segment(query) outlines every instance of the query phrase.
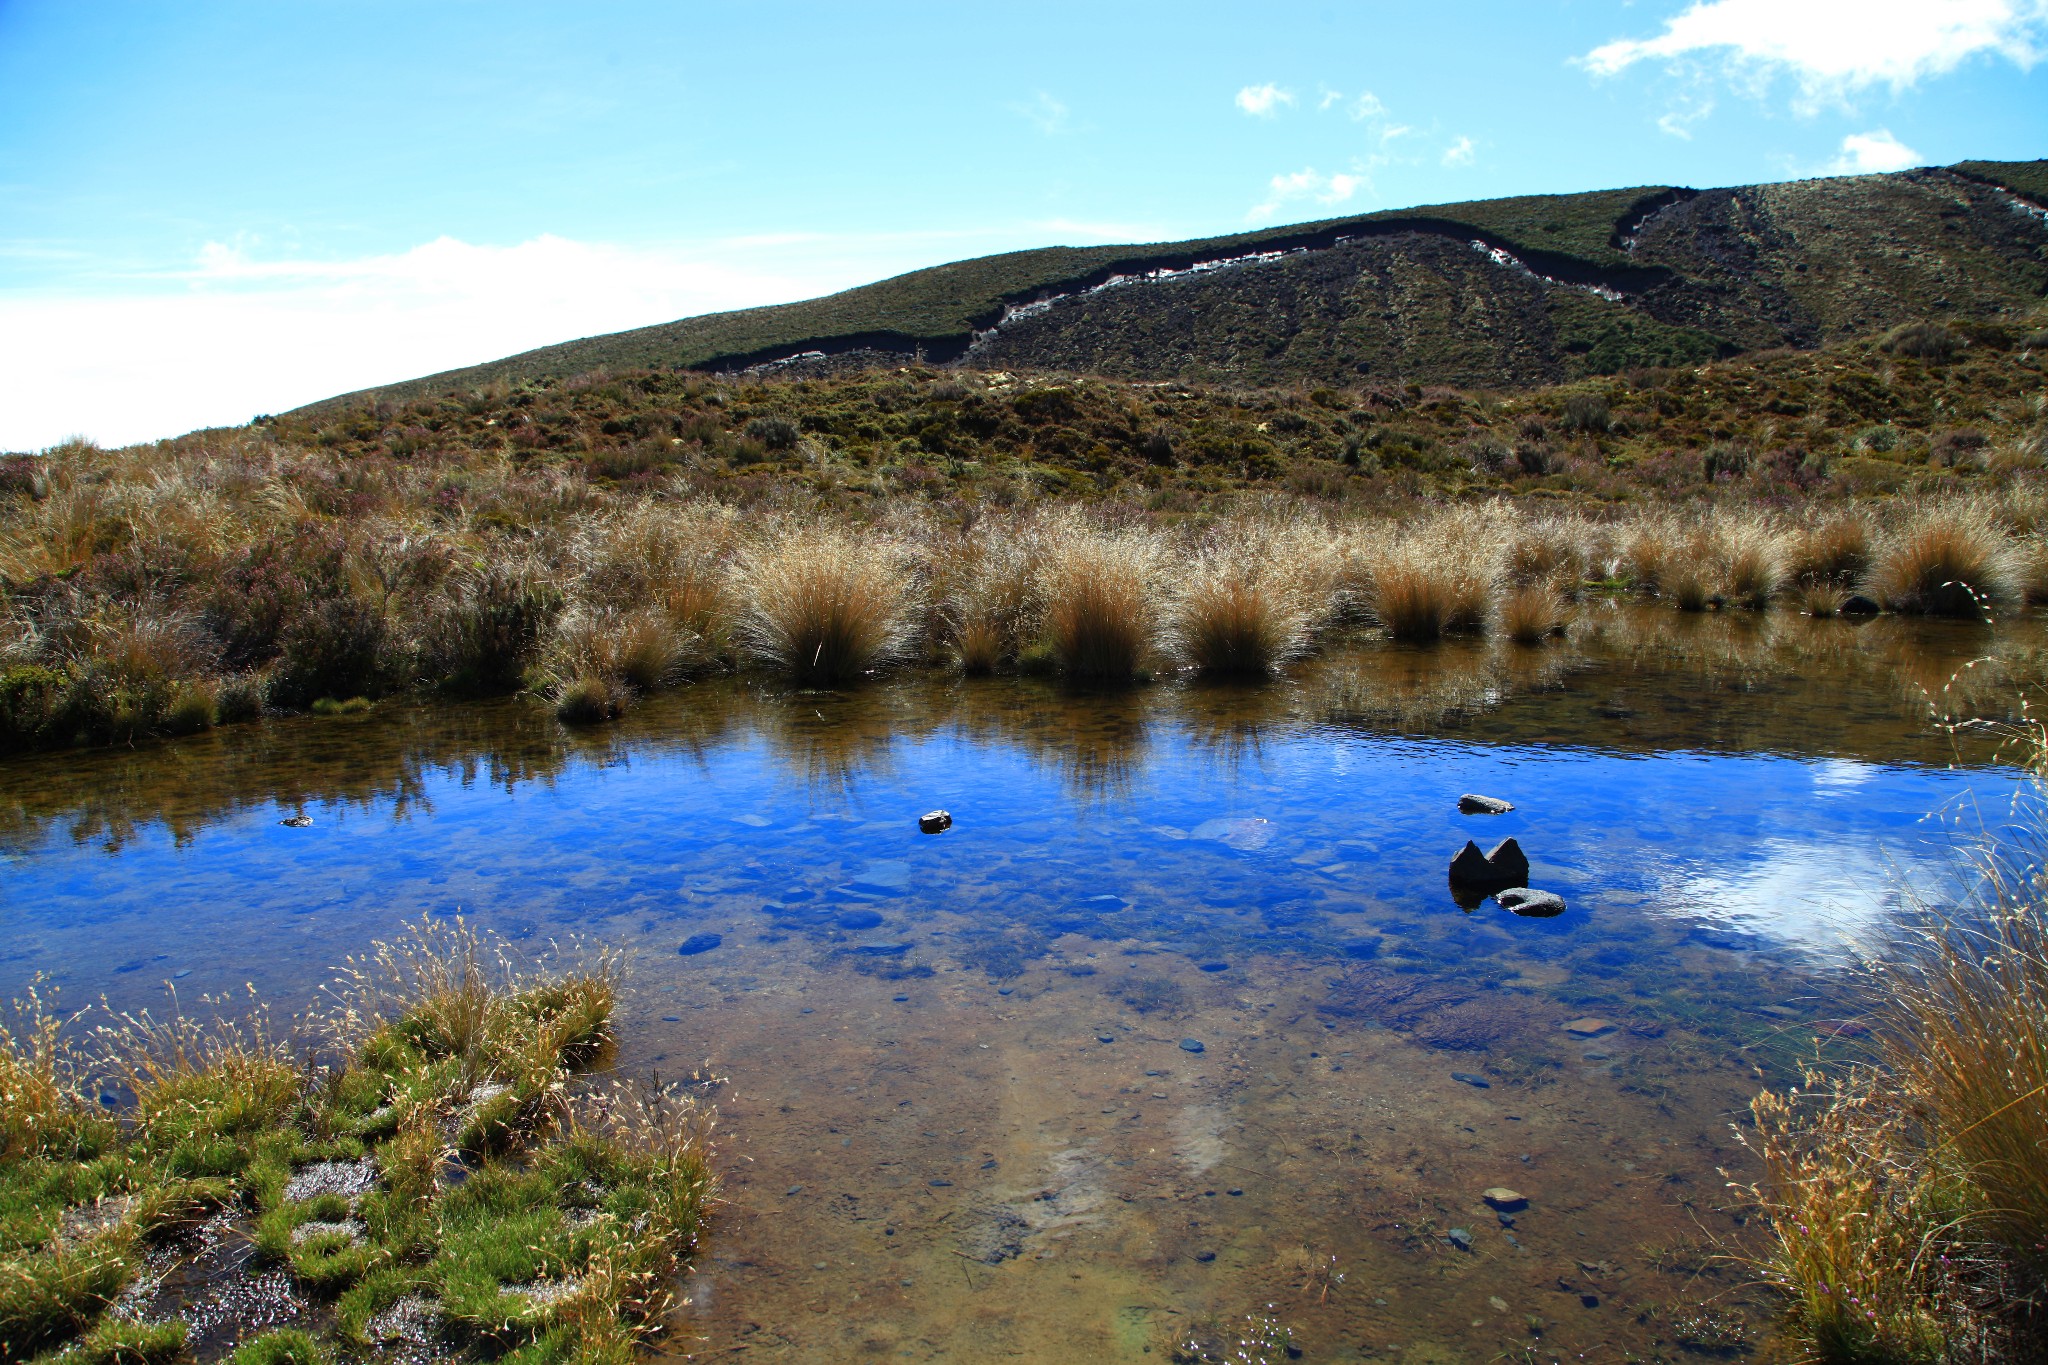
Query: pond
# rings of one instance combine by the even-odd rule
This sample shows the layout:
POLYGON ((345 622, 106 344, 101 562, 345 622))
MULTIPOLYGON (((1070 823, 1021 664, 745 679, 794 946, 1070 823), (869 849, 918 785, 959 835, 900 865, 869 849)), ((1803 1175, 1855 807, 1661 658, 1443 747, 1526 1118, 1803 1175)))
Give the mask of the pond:
POLYGON ((13 758, 0 768, 0 974, 12 993, 43 972, 69 1000, 132 1009, 256 991, 296 1009, 346 956, 422 915, 461 915, 524 946, 581 935, 629 953, 619 1065, 631 1074, 691 1079, 717 1106, 724 1203, 669 1350, 765 1359, 1160 1360, 1176 1335, 1270 1317, 1314 1360, 1570 1359, 1763 1341, 1770 1309, 1743 1268, 1746 1100, 1819 1049, 1857 1046, 1856 1002, 1839 969, 1913 903, 1953 896, 1965 879, 1956 839, 1998 829, 2021 785, 1986 740, 1961 741, 1929 724, 1929 711, 2009 708, 2013 674, 2040 674, 2040 626, 1817 622, 1786 614, 1699 617, 1621 606, 1591 610, 1570 643, 1536 651, 1477 643, 1339 647, 1267 685, 1075 692, 1045 681, 908 674, 845 693, 802 693, 726 678, 653 699, 614 727, 571 732, 530 703, 383 704, 365 715, 277 719, 151 748, 13 758), (1488 847, 1512 835, 1566 911, 1544 919, 1452 897, 1445 867, 1467 838, 1488 847), (1465 792, 1511 800, 1506 815, 1461 815, 1465 792), (919 814, 950 810, 951 830, 920 834, 919 814))

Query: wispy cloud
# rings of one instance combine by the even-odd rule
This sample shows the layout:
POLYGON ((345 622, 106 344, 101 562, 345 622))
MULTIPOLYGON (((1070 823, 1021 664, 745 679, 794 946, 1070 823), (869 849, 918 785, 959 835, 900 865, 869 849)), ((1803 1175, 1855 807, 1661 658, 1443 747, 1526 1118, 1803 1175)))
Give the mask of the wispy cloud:
POLYGON ((1045 91, 1035 91, 1031 101, 1009 104, 1009 109, 1033 124, 1043 133, 1049 136, 1070 131, 1069 110, 1066 104, 1045 91))
POLYGON ((1715 108, 1715 102, 1710 96, 1679 97, 1657 120, 1657 128, 1667 135, 1684 140, 1691 140, 1693 127, 1711 115, 1715 108))
POLYGON ((1903 144, 1887 129, 1876 130, 1850 135, 1843 139, 1838 155, 1829 168, 1834 174, 1855 175, 1899 171, 1923 164, 1925 160, 1919 152, 1903 144))
POLYGON ((1702 62, 1719 67, 1723 74, 1758 88, 1781 74, 1799 82, 1802 108, 1810 110, 1880 84, 1901 90, 1929 77, 1944 75, 1976 57, 2002 58, 2026 70, 2041 59, 2048 36, 2048 0, 1697 0, 1651 37, 1618 39, 1593 49, 1579 60, 1593 75, 1610 76, 1643 61, 1702 62))
POLYGON ((1293 93, 1272 83, 1267 83, 1260 85, 1242 87, 1235 96, 1236 107, 1246 114, 1255 117, 1273 117, 1284 107, 1292 107, 1297 101, 1293 93))
POLYGON ((1446 167, 1462 167, 1471 165, 1475 157, 1476 149, 1472 137, 1460 135, 1441 154, 1441 164, 1446 167))
POLYGON ((1349 201, 1369 183, 1363 173, 1340 173, 1324 174, 1311 167, 1296 172, 1272 176, 1267 198, 1251 210, 1248 217, 1254 221, 1272 218, 1286 203, 1308 200, 1324 206, 1332 206, 1349 201))
POLYGON ((1357 121, 1383 119, 1387 113, 1386 107, 1376 94, 1370 91, 1363 91, 1352 101, 1348 111, 1351 118, 1357 121))

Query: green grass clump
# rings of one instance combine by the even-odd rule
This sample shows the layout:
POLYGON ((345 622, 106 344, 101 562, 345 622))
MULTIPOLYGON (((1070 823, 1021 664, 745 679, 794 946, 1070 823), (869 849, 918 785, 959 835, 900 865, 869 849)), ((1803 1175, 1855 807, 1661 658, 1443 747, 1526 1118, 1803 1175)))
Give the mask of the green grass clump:
POLYGON ((247 1274, 283 1272, 309 1311, 306 1323, 228 1344, 240 1365, 322 1365, 412 1331, 488 1357, 626 1362, 670 1305, 669 1286, 698 1241, 711 1183, 695 1112, 673 1096, 577 1080, 609 1055, 617 960, 604 954, 569 972, 520 969, 500 945, 460 924, 428 924, 349 963, 332 987, 320 1067, 271 1034, 261 1009, 238 1021, 126 1016, 99 1030, 89 1058, 63 1040, 48 1002, 32 994, 0 1037, 0 1077, 9 1099, 0 1136, 0 1358, 152 1364, 181 1358, 194 1298, 107 1312, 148 1266, 165 1264, 180 1229, 203 1216, 228 1219, 256 1248, 247 1274), (85 1076, 102 1075, 128 1097, 118 1123, 105 1114, 85 1076))

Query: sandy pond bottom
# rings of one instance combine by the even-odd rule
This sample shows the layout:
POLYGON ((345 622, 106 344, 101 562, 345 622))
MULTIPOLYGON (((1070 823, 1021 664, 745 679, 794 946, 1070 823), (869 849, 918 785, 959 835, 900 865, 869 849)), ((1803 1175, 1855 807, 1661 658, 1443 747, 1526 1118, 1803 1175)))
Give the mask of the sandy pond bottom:
POLYGON ((1978 629, 1589 610, 1571 644, 1534 652, 1476 646, 1338 651, 1267 687, 1166 686, 1092 697, 1033 682, 899 678, 846 694, 787 694, 719 681, 653 701, 615 727, 570 733, 533 705, 381 706, 364 717, 276 720, 153 748, 0 762, 0 977, 12 994, 42 972, 70 999, 131 1008, 257 991, 295 1009, 344 957, 422 915, 462 914, 525 949, 583 934, 627 953, 619 1068, 693 1085, 716 1110, 724 1202, 665 1351, 706 1360, 1163 1361, 1177 1338, 1270 1317, 1311 1361, 1698 1360, 1768 1355, 1770 1302, 1737 1260, 1749 1238, 1739 1128, 1758 1085, 1788 1083, 1801 1056, 1860 1045, 1835 968, 1844 941, 1880 937, 1908 880, 1939 897, 1955 872, 1941 810, 1988 819, 2015 791, 2014 775, 1928 731, 1924 698, 1976 656, 2039 673, 2039 624, 1978 629), (1569 911, 1543 920, 1453 902, 1444 867, 1461 843, 1513 835, 1569 911), (1463 791, 1513 799, 1511 815, 1461 816, 1463 791), (920 836, 917 814, 948 806, 954 829, 920 836))
MULTIPOLYGON (((1756 1083, 1722 1043, 1638 1018, 1586 1040, 1564 1031, 1569 1009, 1516 1000, 1490 1054, 1440 1050, 1373 1021, 1376 1014, 1425 1027, 1489 1005, 1465 992, 1380 971, 1262 956, 1210 975, 1183 959, 1079 940, 1064 946, 1088 976, 1032 971, 1008 989, 946 975, 916 982, 793 976, 708 995, 701 977, 675 994, 693 1002, 671 1023, 644 1004, 629 1026, 634 1062, 657 1069, 694 1061, 715 1016, 723 1135, 733 1153, 718 1239, 691 1292, 706 1355, 746 1347, 745 1359, 1163 1360, 1177 1331, 1259 1312, 1285 1323, 1309 1359, 1488 1360, 1534 1348, 1537 1359, 1609 1358, 1739 1342, 1762 1326, 1764 1306, 1742 1270, 1713 1258, 1740 1245, 1745 1201, 1723 1186, 1745 1166, 1730 1127, 1756 1083), (1140 1012, 1118 992, 1155 999, 1161 982, 1180 987, 1180 1010, 1140 1012), (1527 1199, 1504 1218, 1481 1195, 1499 1186, 1527 1199)), ((1558 972, 1530 961, 1527 980, 1558 985, 1558 972)), ((1800 1034, 1798 1025, 1764 1015, 1770 1034, 1800 1034)))

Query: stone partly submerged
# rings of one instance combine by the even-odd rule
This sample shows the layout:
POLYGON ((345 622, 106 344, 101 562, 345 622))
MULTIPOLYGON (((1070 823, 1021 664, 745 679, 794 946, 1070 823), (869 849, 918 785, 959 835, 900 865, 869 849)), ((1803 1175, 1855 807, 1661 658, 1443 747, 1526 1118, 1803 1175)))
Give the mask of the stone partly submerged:
POLYGON ((920 816, 918 822, 921 832, 928 834, 939 834, 950 828, 953 822, 950 813, 944 810, 934 810, 920 816))
POLYGON ((1527 1207, 1527 1197, 1510 1188, 1497 1186, 1489 1188, 1482 1192, 1482 1197, 1488 1205, 1499 1212, 1517 1212, 1527 1207))
POLYGON ((1510 837, 1484 854, 1473 841, 1468 841, 1450 863, 1449 876, 1453 885, 1493 888, 1526 887, 1529 873, 1528 861, 1516 840, 1510 837))
POLYGON ((1495 898, 1499 905, 1520 916, 1541 918, 1554 917, 1563 913, 1567 907, 1563 898, 1554 893, 1525 887, 1518 887, 1500 891, 1495 898))
POLYGON ((1488 796, 1468 793, 1460 796, 1458 806, 1461 813, 1493 815, 1504 814, 1512 811, 1516 808, 1511 802, 1488 796))

